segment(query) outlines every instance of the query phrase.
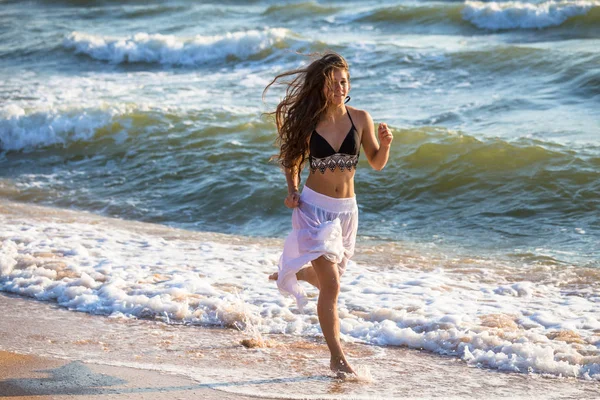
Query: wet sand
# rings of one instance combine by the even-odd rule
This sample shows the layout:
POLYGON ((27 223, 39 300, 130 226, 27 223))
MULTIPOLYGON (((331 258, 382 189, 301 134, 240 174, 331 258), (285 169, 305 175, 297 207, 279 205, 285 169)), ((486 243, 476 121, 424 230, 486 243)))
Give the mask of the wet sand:
POLYGON ((219 392, 184 376, 166 374, 154 371, 70 361, 30 355, 23 355, 0 351, 0 398, 25 400, 30 399, 154 399, 249 399, 250 397, 219 392))

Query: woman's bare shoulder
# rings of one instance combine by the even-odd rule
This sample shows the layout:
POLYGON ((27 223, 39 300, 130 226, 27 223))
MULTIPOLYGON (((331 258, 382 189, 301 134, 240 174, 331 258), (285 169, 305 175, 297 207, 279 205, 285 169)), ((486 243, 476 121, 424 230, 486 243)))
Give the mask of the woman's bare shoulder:
POLYGON ((371 121, 371 117, 369 113, 367 111, 363 110, 350 106, 346 106, 349 113, 353 120, 354 121, 362 126, 362 125, 367 124, 371 121))

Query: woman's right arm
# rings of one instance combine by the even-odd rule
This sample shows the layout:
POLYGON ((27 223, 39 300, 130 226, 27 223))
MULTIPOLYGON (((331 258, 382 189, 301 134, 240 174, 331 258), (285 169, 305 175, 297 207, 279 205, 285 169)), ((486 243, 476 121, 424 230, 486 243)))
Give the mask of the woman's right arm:
POLYGON ((284 199, 284 204, 289 208, 294 208, 298 207, 299 203, 300 196, 298 187, 299 183, 299 175, 296 170, 296 168, 285 168, 285 173, 288 190, 288 194, 285 200, 284 199))

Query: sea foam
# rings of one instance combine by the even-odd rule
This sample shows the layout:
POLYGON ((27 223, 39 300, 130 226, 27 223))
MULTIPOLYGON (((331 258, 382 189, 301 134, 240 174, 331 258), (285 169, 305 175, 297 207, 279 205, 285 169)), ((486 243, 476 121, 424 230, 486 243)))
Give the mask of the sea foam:
MULTIPOLYGON (((320 334, 316 311, 315 290, 307 287, 311 298, 303 313, 299 313, 292 299, 282 297, 268 275, 275 271, 282 241, 186 232, 159 226, 103 218, 72 212, 60 216, 58 211, 44 211, 53 218, 30 219, 0 215, 0 290, 57 303, 69 309, 95 314, 157 319, 168 323, 212 325, 240 328, 250 323, 263 333, 312 336, 320 334)), ((357 264, 343 276, 339 301, 340 323, 343 339, 382 345, 404 346, 457 357, 470 364, 514 372, 529 372, 600 380, 600 319, 600 299, 583 284, 575 270, 568 269, 531 275, 536 281, 518 280, 519 270, 509 266, 495 267, 493 262, 479 261, 476 268, 463 265, 469 261, 423 257, 422 261, 395 254, 396 264, 385 268, 372 262, 357 264)))
POLYGON ((263 51, 272 49, 276 46, 286 46, 285 41, 290 35, 290 31, 282 28, 270 28, 263 30, 252 30, 236 32, 229 32, 223 35, 209 36, 198 35, 190 38, 186 38, 170 35, 139 33, 126 37, 114 37, 93 35, 81 32, 72 32, 63 41, 63 46, 68 49, 73 50, 78 54, 84 54, 98 60, 106 61, 117 64, 122 63, 153 63, 190 66, 220 60, 224 60, 228 57, 234 57, 238 59, 246 59, 263 51))
POLYGON ((548 1, 537 4, 510 1, 506 2, 491 2, 467 1, 462 12, 463 18, 480 28, 494 30, 523 29, 540 29, 560 25, 570 18, 588 13, 592 8, 600 6, 600 2, 594 1, 578 0, 580 1, 548 1))

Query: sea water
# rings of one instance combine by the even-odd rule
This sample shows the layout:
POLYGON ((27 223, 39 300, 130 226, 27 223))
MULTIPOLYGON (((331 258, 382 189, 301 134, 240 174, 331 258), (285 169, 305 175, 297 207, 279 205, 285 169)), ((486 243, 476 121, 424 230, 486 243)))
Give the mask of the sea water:
POLYGON ((311 61, 305 54, 331 49, 345 55, 350 65, 352 105, 370 112, 376 122, 387 122, 395 136, 387 168, 378 173, 362 158, 355 177, 360 213, 356 264, 343 278, 340 299, 341 330, 345 341, 423 349, 468 363, 505 371, 600 380, 600 301, 598 289, 600 261, 600 46, 600 1, 458 2, 454 1, 248 2, 167 2, 3 1, 0 8, 0 192, 6 212, 0 218, 0 289, 83 312, 122 318, 154 319, 186 329, 209 326, 245 329, 249 322, 265 334, 318 337, 315 291, 304 315, 265 278, 275 270, 284 235, 290 230, 290 211, 282 205, 287 190, 281 170, 268 159, 276 152, 274 122, 263 115, 273 109, 283 92, 276 86, 263 99, 262 91, 276 74, 311 61), (73 210, 69 213, 39 211, 34 204, 73 210), (88 212, 119 220, 96 220, 88 212))

